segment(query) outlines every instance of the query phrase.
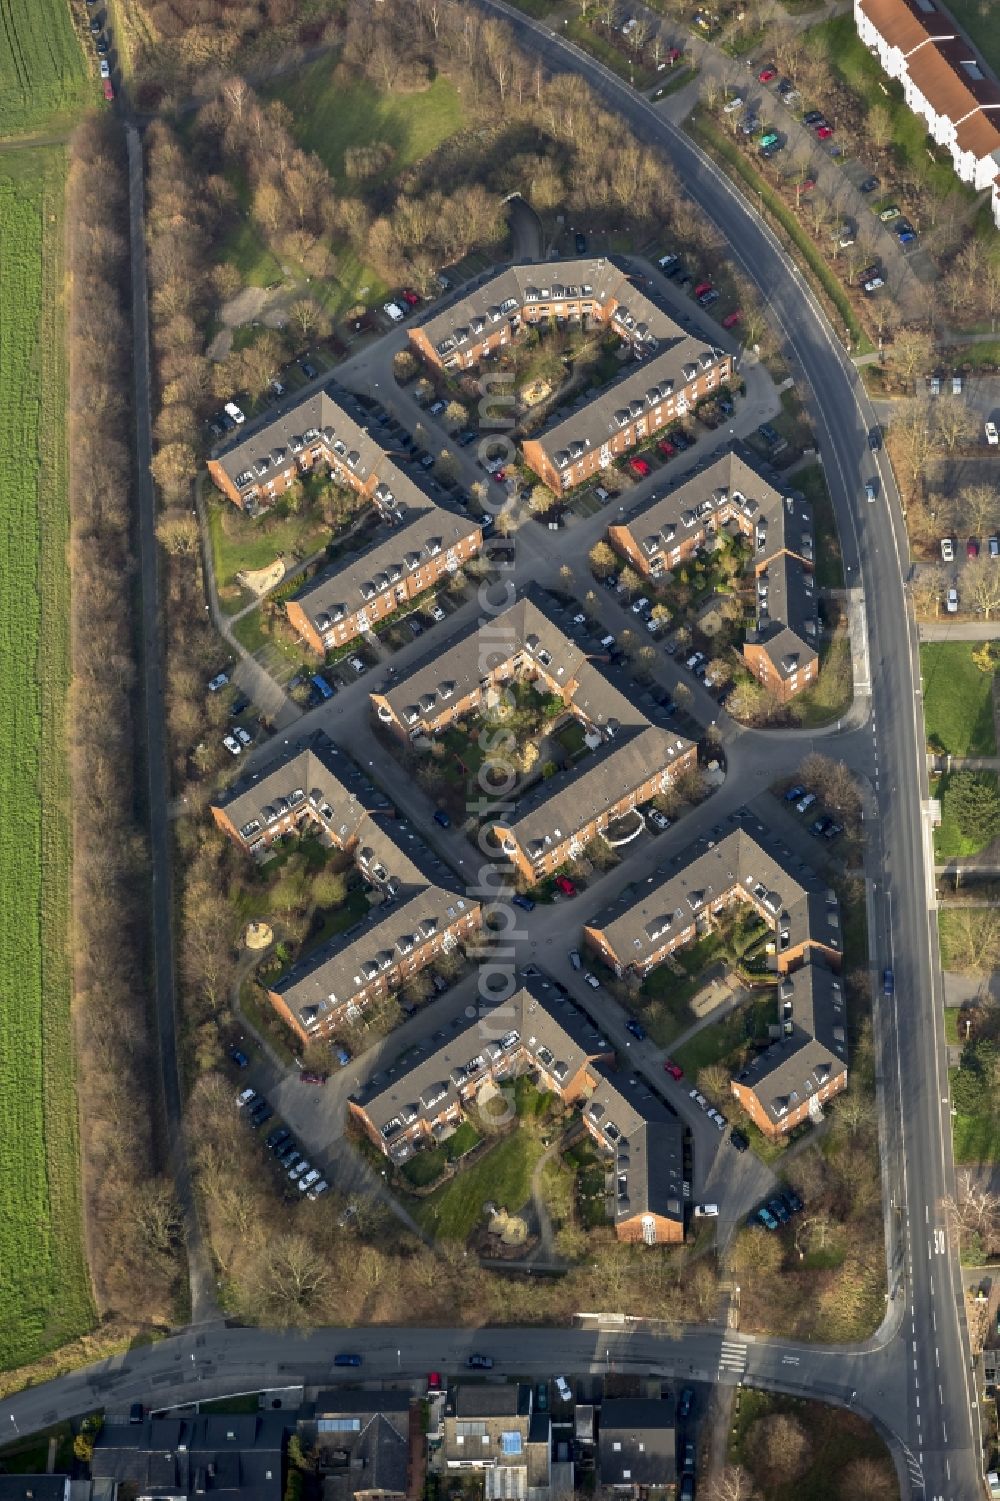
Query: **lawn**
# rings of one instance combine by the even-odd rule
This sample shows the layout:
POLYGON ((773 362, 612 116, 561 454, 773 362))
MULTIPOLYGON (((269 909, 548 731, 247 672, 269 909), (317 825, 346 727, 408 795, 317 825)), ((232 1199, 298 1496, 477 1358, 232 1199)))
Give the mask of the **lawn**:
POLYGON ((392 147, 395 154, 385 173, 365 181, 370 186, 429 156, 442 142, 463 128, 464 114, 459 93, 451 82, 440 75, 425 91, 410 93, 384 93, 363 79, 341 88, 333 84, 333 67, 327 58, 290 75, 276 86, 271 95, 280 99, 292 110, 296 140, 308 151, 315 151, 328 168, 339 191, 354 185, 344 172, 345 149, 383 141, 392 147))
POLYGON ((878 1462, 886 1471, 888 1488, 870 1492, 888 1501, 899 1494, 893 1465, 885 1445, 872 1426, 855 1413, 836 1406, 743 1388, 740 1392, 731 1430, 729 1457, 731 1463, 745 1464, 753 1472, 751 1462, 753 1456, 746 1438, 755 1422, 774 1413, 786 1413, 795 1417, 808 1434, 810 1445, 805 1465, 792 1479, 782 1483, 768 1476, 766 1492, 759 1486, 759 1491, 771 1501, 797 1501, 804 1496, 813 1501, 841 1501, 846 1494, 862 1494, 861 1490, 845 1489, 843 1472, 851 1461, 864 1458, 878 1462))
POLYGON ((800 491, 812 508, 815 534, 816 582, 820 589, 841 589, 844 582, 841 545, 825 474, 822 465, 816 461, 789 476, 788 483, 800 491))
POLYGON ((246 218, 237 223, 219 247, 218 256, 220 260, 232 263, 240 273, 244 284, 259 287, 265 287, 284 279, 281 264, 267 246, 254 224, 246 218))
POLYGON ((544 1150, 539 1141, 525 1131, 516 1130, 501 1140, 468 1169, 459 1171, 455 1177, 424 1199, 409 1204, 410 1211, 427 1232, 440 1239, 465 1240, 482 1217, 483 1204, 491 1202, 515 1214, 529 1199, 532 1170, 544 1150))
POLYGON ((992 676, 979 671, 971 659, 976 642, 924 642, 920 647, 922 686, 927 745, 933 750, 954 756, 994 756, 997 750, 992 703, 992 676))
POLYGON ((777 1008, 775 992, 769 989, 764 995, 756 995, 717 1022, 706 1026, 676 1052, 675 1061, 696 1080, 699 1070, 726 1060, 748 1040, 754 1038, 767 1039, 769 1025, 777 1022, 777 1008))
MULTIPOLYGON (((1000 1163, 1000 1114, 985 1111, 975 1114, 958 1113, 952 1116, 953 1130, 954 1156, 956 1163, 1000 1163)), ((953 1083, 958 1069, 953 1069, 948 1072, 953 1083)))
MULTIPOLYGON (((940 860, 971 856, 980 852, 991 841, 964 834, 958 826, 950 796, 951 777, 943 774, 931 788, 931 795, 941 800, 941 825, 934 830, 935 855, 940 860)), ((991 780, 996 785, 997 773, 982 772, 977 775, 991 780)))
POLYGON ((62 0, 0 0, 3 43, 0 47, 0 137, 49 130, 66 125, 90 105, 96 108, 100 100, 100 84, 87 67, 79 40, 73 28, 70 7, 62 0))
POLYGON ((236 577, 239 572, 265 568, 282 556, 289 565, 319 552, 330 540, 330 528, 318 517, 309 511, 282 517, 277 511, 259 520, 251 519, 229 502, 211 500, 206 509, 216 581, 222 607, 230 610, 237 609, 251 597, 241 590, 236 577))
POLYGON ((684 974, 678 975, 665 963, 652 970, 643 981, 639 1011, 643 1021, 657 1045, 668 1048, 674 1037, 694 1020, 689 1003, 705 983, 705 971, 723 954, 723 939, 717 930, 713 930, 690 947, 677 952, 673 957, 683 968, 684 974))
POLYGON ((791 701, 790 710, 792 718, 797 725, 808 728, 827 724, 847 713, 853 698, 853 673, 849 634, 845 624, 832 637, 821 642, 819 675, 814 685, 804 690, 791 701))
POLYGON ((63 320, 62 208, 65 164, 61 152, 28 151, 0 164, 0 485, 4 506, 0 647, 5 668, 0 683, 0 845, 5 873, 0 892, 0 972, 8 978, 0 1014, 0 1267, 0 1367, 15 1367, 76 1337, 94 1324, 82 1243, 70 970, 67 942, 71 854, 70 794, 65 742, 69 657, 69 612, 65 332, 63 320))

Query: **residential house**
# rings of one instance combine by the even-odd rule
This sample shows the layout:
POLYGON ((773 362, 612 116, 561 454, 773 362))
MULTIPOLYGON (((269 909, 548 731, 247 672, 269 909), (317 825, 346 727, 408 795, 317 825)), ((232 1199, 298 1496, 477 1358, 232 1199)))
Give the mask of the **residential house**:
POLYGON ((778 1138, 804 1119, 819 1114, 824 1103, 847 1086, 846 1006, 840 978, 843 947, 839 905, 834 894, 815 878, 790 869, 750 832, 755 821, 745 811, 735 830, 708 848, 692 853, 648 878, 637 901, 623 909, 618 902, 584 926, 584 940, 619 975, 646 976, 676 950, 688 946, 709 931, 721 915, 738 902, 750 907, 770 929, 777 988, 773 1042, 730 1084, 733 1092, 767 1136, 778 1138))
POLYGON ((629 1398, 625 1399, 605 1399, 600 1406, 599 1457, 601 1487, 612 1489, 619 1496, 643 1497, 654 1496, 675 1485, 677 1477, 674 1402, 669 1398, 629 1398))
MULTIPOLYGON (((71 1481, 69 1476, 60 1474, 0 1474, 0 1501, 71 1501, 71 1481)), ((87 1495, 91 1491, 88 1484, 87 1495)))
POLYGON ((522 792, 491 825, 493 837, 525 883, 532 885, 581 852, 587 844, 631 808, 664 790, 696 764, 696 744, 653 724, 557 624, 542 593, 531 588, 512 608, 481 627, 468 627, 441 650, 428 655, 399 681, 370 695, 378 721, 403 741, 439 734, 458 719, 495 709, 507 685, 518 679, 533 681, 541 692, 557 695, 582 727, 591 753, 566 769, 522 792))
POLYGON ((283 1452, 286 1420, 282 1414, 214 1414, 147 1418, 140 1424, 107 1422, 96 1436, 91 1468, 94 1479, 112 1479, 137 1501, 192 1501, 195 1496, 212 1495, 223 1501, 281 1501, 283 1452))
POLYGON ((614 1223, 618 1239, 651 1244, 683 1240, 683 1182, 682 1131, 676 1117, 646 1083, 613 1071, 614 1049, 574 1002, 528 982, 506 1001, 461 1025, 436 1051, 406 1058, 384 1069, 348 1102, 351 1116, 390 1160, 399 1165, 425 1146, 446 1139, 455 1130, 483 1085, 502 1086, 526 1071, 566 1103, 579 1104, 582 1123, 615 1173, 614 1223))
POLYGON ((530 1384, 497 1386, 457 1385, 448 1395, 444 1411, 441 1455, 447 1471, 481 1471, 484 1489, 484 1501, 548 1501, 551 1464, 551 1421, 548 1414, 534 1411, 530 1384))
POLYGON ((321 570, 285 603, 289 623, 311 650, 321 657, 367 632, 408 603, 451 576, 482 549, 482 532, 480 523, 434 505, 421 495, 419 507, 395 508, 393 529, 364 551, 321 570))
POLYGON ((331 847, 349 852, 369 889, 371 905, 366 917, 297 961, 267 990, 271 1004, 303 1042, 330 1038, 346 1022, 353 1022, 444 952, 469 939, 481 924, 480 904, 450 889, 451 873, 428 847, 415 838, 408 839, 405 850, 393 839, 391 810, 352 761, 318 731, 226 790, 210 807, 216 824, 244 850, 261 858, 279 838, 314 828, 331 847))
POLYGON ((304 1448, 318 1452, 318 1472, 322 1478, 324 1501, 418 1501, 423 1492, 424 1442, 419 1413, 407 1391, 319 1391, 311 1411, 303 1410, 296 1427, 304 1448), (414 1428, 419 1436, 418 1443, 412 1444, 414 1428))
POLYGON ((692 558, 723 529, 734 529, 751 541, 756 609, 755 624, 747 633, 742 652, 750 671, 782 701, 787 701, 816 681, 819 669, 818 643, 819 631, 814 573, 815 541, 811 509, 805 501, 777 489, 754 464, 747 450, 734 444, 658 495, 629 519, 609 526, 609 541, 637 572, 654 583, 692 558))
POLYGON ((924 120, 931 138, 949 151, 957 177, 977 191, 990 187, 995 224, 1000 225, 1000 86, 946 9, 929 0, 854 0, 854 19, 860 39, 877 58, 887 74, 901 83, 907 106, 924 120))
POLYGON ((249 515, 258 515, 304 474, 325 466, 333 480, 370 501, 388 532, 361 554, 348 555, 310 579, 284 606, 291 626, 318 656, 343 646, 453 572, 481 549, 482 535, 480 525, 435 503, 387 453, 365 424, 366 417, 351 395, 330 386, 253 425, 231 443, 217 450, 207 463, 210 474, 222 492, 249 515))
POLYGON ((686 333, 653 297, 633 283, 623 265, 614 258, 588 258, 550 266, 514 265, 409 328, 410 341, 430 364, 441 370, 457 372, 476 368, 510 344, 526 328, 544 323, 608 330, 617 335, 628 357, 620 377, 565 419, 559 418, 521 443, 524 460, 557 495, 565 493, 661 428, 683 416, 733 374, 732 356, 686 333))

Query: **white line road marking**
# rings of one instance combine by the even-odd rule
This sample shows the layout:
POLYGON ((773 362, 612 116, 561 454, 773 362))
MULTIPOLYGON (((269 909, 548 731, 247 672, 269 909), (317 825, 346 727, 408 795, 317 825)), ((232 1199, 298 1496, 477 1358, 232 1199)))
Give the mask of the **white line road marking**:
POLYGON ((939 1348, 935 1346, 935 1356, 936 1364, 939 1368, 940 1364, 939 1348))

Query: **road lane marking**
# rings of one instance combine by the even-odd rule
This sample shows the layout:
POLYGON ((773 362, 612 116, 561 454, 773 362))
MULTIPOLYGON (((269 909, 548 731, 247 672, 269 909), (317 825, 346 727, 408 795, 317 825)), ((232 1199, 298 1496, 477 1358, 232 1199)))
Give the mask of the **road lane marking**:
POLYGON ((935 1346, 935 1354, 936 1364, 939 1368, 940 1362, 939 1348, 935 1346))

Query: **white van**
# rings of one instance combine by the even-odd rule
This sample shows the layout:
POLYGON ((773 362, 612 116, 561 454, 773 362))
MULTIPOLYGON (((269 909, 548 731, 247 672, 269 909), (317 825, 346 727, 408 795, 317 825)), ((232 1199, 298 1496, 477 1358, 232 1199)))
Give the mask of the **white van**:
POLYGON ((694 1214, 696 1218, 719 1217, 719 1207, 717 1203, 706 1203, 699 1205, 695 1205, 694 1214))
POLYGON ((394 302, 385 303, 383 310, 393 323, 404 320, 404 311, 394 302))

